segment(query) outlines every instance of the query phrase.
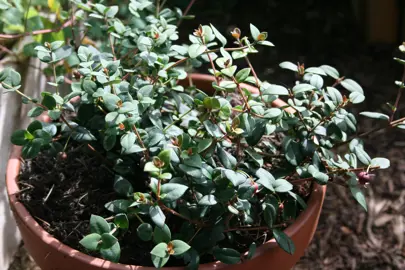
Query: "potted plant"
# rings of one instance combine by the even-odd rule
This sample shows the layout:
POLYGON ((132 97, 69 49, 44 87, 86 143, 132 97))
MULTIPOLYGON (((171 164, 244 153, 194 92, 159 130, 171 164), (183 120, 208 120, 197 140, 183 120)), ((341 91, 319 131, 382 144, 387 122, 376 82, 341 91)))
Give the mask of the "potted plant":
MULTIPOLYGON (((347 186, 357 201, 366 209, 362 188, 370 179, 374 170, 388 168, 390 162, 384 158, 370 158, 364 149, 361 138, 367 134, 358 134, 356 117, 348 111, 350 106, 364 101, 363 89, 355 81, 340 76, 337 70, 327 65, 305 68, 303 64, 281 63, 279 67, 293 71, 295 79, 289 87, 260 81, 248 58, 261 46, 274 46, 267 40, 267 33, 250 24, 250 32, 246 36, 236 27, 231 33, 234 46, 212 25, 199 26, 189 37, 190 45, 174 44, 178 37, 176 24, 185 14, 164 7, 164 3, 141 0, 132 0, 125 10, 132 15, 121 17, 118 6, 75 1, 77 10, 70 20, 79 20, 83 27, 97 26, 90 45, 55 41, 35 47, 39 59, 48 65, 46 70, 51 78, 48 89, 37 100, 20 92, 21 80, 20 74, 8 67, 0 72, 0 81, 6 91, 20 94, 24 102, 34 105, 27 115, 36 119, 26 129, 14 131, 11 141, 22 148, 15 148, 7 170, 7 183, 10 203, 27 248, 42 269, 139 269, 170 267, 197 269, 250 269, 268 266, 277 269, 290 269, 303 253, 315 232, 327 183, 347 186), (191 70, 207 63, 210 75, 192 74, 191 70), (71 91, 65 95, 60 94, 61 85, 70 83, 71 91), (347 93, 347 97, 339 91, 338 86, 347 93)), ((393 120, 399 97, 390 116, 374 112, 362 112, 365 116, 386 120, 389 127, 400 126, 404 119, 393 120)), ((83 41, 90 31, 84 31, 83 41)))

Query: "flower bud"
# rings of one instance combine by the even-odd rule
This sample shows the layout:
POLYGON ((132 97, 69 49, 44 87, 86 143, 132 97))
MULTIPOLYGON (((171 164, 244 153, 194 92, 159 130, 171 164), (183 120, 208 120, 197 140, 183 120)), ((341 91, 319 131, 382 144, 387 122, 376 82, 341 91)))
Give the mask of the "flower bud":
POLYGON ((236 39, 239 39, 241 35, 241 30, 238 28, 234 28, 233 32, 232 30, 231 32, 232 36, 236 39))
POLYGON ((371 174, 365 171, 363 171, 357 174, 358 178, 359 184, 364 185, 368 184, 368 183, 374 179, 375 175, 376 174, 371 174))

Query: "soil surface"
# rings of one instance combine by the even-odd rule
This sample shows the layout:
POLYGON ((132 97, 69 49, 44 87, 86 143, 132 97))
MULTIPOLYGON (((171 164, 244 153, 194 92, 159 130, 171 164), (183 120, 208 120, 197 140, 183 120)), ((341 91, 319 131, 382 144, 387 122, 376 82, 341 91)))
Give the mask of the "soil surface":
MULTIPOLYGON (((31 214, 44 229, 56 238, 67 245, 83 252, 88 253, 78 242, 90 232, 89 221, 91 213, 105 217, 111 216, 110 212, 105 209, 104 204, 119 198, 113 190, 114 176, 112 172, 101 158, 86 150, 84 146, 78 147, 76 146, 67 151, 67 155, 65 159, 50 157, 43 154, 34 159, 23 163, 19 180, 20 189, 24 191, 20 192, 20 199, 31 214)), ((121 263, 146 265, 145 261, 150 262, 149 250, 154 247, 149 247, 136 236, 137 222, 130 222, 131 226, 125 235, 120 235, 122 247, 121 254, 121 263), (139 243, 144 243, 141 249, 139 243)), ((138 190, 144 190, 146 185, 142 177, 131 183, 138 190)), ((144 175, 140 170, 137 175, 144 175)), ((97 252, 90 255, 98 256, 97 252)))

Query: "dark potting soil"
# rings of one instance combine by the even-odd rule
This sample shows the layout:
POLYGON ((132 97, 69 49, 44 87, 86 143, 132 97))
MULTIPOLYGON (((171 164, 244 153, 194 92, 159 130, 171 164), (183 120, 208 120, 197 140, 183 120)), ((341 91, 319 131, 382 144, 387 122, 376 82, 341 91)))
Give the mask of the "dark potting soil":
MULTIPOLYGON (((19 198, 30 213, 46 231, 65 244, 84 253, 99 257, 98 252, 89 252, 80 245, 79 241, 90 232, 89 223, 90 216, 93 214, 105 217, 112 216, 112 213, 105 209, 104 205, 112 200, 121 199, 113 190, 114 175, 109 165, 101 157, 96 155, 85 146, 74 145, 68 149, 64 158, 41 154, 36 158, 22 162, 19 180, 19 185, 21 190, 19 198)), ((138 238, 136 230, 140 223, 137 219, 130 219, 130 229, 118 236, 121 247, 121 256, 120 263, 136 265, 152 266, 150 252, 155 244, 151 242, 145 242, 138 238)), ((259 245, 271 239, 271 235, 264 233, 258 234, 254 231, 238 234, 234 233, 232 241, 228 238, 221 242, 221 246, 234 248, 244 253, 249 247, 250 243, 254 241, 259 245)), ((134 163, 134 178, 129 180, 136 191, 146 191, 149 181, 139 164, 134 163)), ((184 223, 183 219, 167 214, 167 221, 170 225, 173 236, 179 231, 184 223)), ((185 264, 182 259, 171 258, 166 266, 180 266, 185 264)), ((212 262, 214 259, 210 254, 200 257, 200 263, 212 262)), ((309 195, 305 188, 303 193, 309 195)), ((302 191, 296 190, 296 192, 302 193, 302 191)), ((146 216, 145 221, 149 222, 146 216)))
MULTIPOLYGON (((105 209, 104 205, 112 200, 120 199, 113 189, 114 176, 109 166, 84 147, 72 148, 68 151, 65 159, 57 158, 42 154, 34 159, 23 162, 19 178, 19 185, 21 190, 20 199, 31 214, 46 231, 65 244, 84 253, 99 257, 98 253, 90 253, 79 244, 80 240, 90 232, 89 223, 90 216, 94 214, 106 217, 112 216, 110 212, 105 209)), ((151 243, 141 241, 137 236, 136 229, 139 224, 136 220, 130 220, 131 227, 125 234, 119 236, 121 247, 121 263, 143 265, 151 265, 150 251, 153 247, 151 243)), ((139 168, 139 166, 135 166, 134 170, 140 170, 134 174, 139 176, 135 179, 129 179, 136 190, 145 190, 147 179, 139 168)))

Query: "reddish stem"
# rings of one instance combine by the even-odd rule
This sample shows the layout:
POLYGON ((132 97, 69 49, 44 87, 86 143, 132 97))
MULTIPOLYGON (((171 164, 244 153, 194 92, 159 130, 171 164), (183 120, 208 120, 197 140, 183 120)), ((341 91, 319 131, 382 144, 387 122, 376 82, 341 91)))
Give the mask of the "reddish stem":
POLYGON ((72 25, 74 18, 72 18, 63 23, 61 26, 54 29, 46 29, 38 30, 30 32, 27 32, 19 34, 0 34, 0 39, 15 39, 26 36, 31 35, 37 35, 49 33, 58 32, 63 29, 72 25))

